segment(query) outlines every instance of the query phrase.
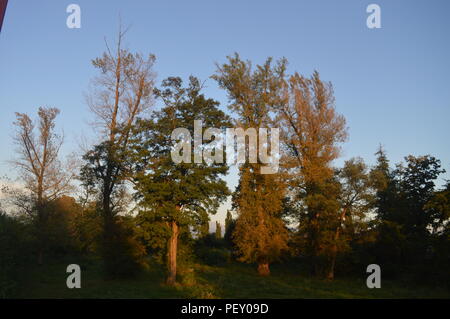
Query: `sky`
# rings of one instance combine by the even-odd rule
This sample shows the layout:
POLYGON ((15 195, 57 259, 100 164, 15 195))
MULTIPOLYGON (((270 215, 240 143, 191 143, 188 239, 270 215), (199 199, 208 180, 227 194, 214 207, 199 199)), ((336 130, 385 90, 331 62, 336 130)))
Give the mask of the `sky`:
MULTIPOLYGON (((322 79, 334 84, 337 111, 345 116, 349 130, 349 139, 342 147, 342 157, 335 162, 337 166, 353 156, 360 156, 369 164, 373 164, 378 146, 383 145, 392 164, 400 162, 406 155, 433 155, 442 161, 442 166, 449 172, 441 176, 440 183, 450 178, 450 80, 450 18, 450 1, 360 0, 335 1, 331 0, 225 1, 204 0, 200 1, 106 0, 41 0, 37 1, 9 0, 0 38, 0 175, 16 176, 8 161, 14 156, 14 147, 12 143, 14 112, 24 112, 34 116, 39 106, 58 107, 61 111, 57 123, 58 129, 64 131, 65 141, 63 152, 78 151, 81 139, 94 137, 88 122, 94 120, 84 100, 90 81, 97 74, 90 61, 105 51, 105 38, 112 43, 117 32, 120 16, 123 24, 130 27, 125 42, 129 50, 156 54, 155 70, 159 81, 169 76, 179 76, 185 79, 191 74, 205 81, 205 95, 221 102, 221 109, 227 110, 227 96, 210 77, 216 69, 215 63, 224 63, 227 55, 238 52, 242 58, 251 60, 254 64, 263 63, 268 56, 276 58, 286 57, 289 62, 288 71, 309 75, 315 70, 319 71, 322 79), (66 24, 67 6, 73 2, 81 7, 81 29, 69 29, 66 24), (381 29, 369 29, 366 24, 367 6, 373 2, 381 7, 381 29)), ((235 168, 225 180, 233 191, 237 181, 235 168)), ((228 203, 222 206, 219 212, 211 221, 223 220, 228 203)))

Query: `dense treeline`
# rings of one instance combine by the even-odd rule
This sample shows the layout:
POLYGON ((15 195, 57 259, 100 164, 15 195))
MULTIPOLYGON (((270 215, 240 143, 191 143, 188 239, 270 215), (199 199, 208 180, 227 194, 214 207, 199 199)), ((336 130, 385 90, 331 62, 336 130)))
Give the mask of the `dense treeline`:
MULTIPOLYGON (((219 102, 203 94, 200 80, 192 76, 185 84, 180 77, 168 77, 156 88, 154 70, 155 57, 132 53, 121 46, 123 34, 119 33, 116 50, 110 50, 91 62, 100 71, 86 100, 95 119, 99 142, 77 159, 63 160, 59 151, 63 140, 57 129, 58 109, 40 107, 35 122, 26 114, 16 113, 15 131, 16 155, 12 163, 20 174, 20 188, 4 183, 0 219, 0 296, 7 297, 20 290, 21 274, 34 265, 48 263, 65 256, 98 256, 103 261, 105 276, 113 278, 131 276, 149 265, 149 260, 167 265, 167 285, 189 281, 192 263, 225 264, 233 260, 254 264, 259 275, 269 276, 271 263, 289 260, 310 268, 311 275, 332 280, 336 274, 362 276, 370 263, 380 264, 384 276, 434 284, 450 283, 450 182, 440 189, 435 184, 443 169, 439 160, 430 155, 405 157, 404 161, 392 168, 384 149, 380 147, 376 153, 376 164, 370 167, 360 158, 353 158, 336 168, 335 162, 348 135, 345 118, 336 111, 332 85, 322 80, 316 71, 310 78, 296 73, 289 75, 285 58, 275 62, 269 58, 264 64, 254 66, 237 54, 230 56, 225 64, 219 65, 211 78, 228 93, 230 116, 219 109, 219 102), (200 119, 204 128, 217 128, 220 133, 228 127, 253 128, 280 128, 279 170, 273 174, 261 174, 262 159, 238 165, 239 179, 237 189, 229 191, 223 179, 231 166, 227 161, 174 163, 172 133, 177 128, 184 128, 192 137, 196 134, 194 124, 200 119), (209 230, 210 218, 228 196, 232 196, 232 209, 228 211, 224 225, 217 224, 214 235, 209 230)), ((266 142, 268 148, 276 148, 271 135, 266 142)), ((193 159, 197 156, 195 149, 186 156, 193 159)))

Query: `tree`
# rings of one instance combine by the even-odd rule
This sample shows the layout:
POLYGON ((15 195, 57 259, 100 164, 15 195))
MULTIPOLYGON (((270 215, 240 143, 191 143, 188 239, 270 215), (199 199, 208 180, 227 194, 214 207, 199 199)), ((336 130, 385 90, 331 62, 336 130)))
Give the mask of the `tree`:
POLYGON ((336 174, 340 184, 339 204, 339 209, 336 215, 336 225, 332 240, 330 255, 330 265, 326 279, 334 280, 334 271, 338 252, 346 249, 350 240, 355 237, 355 232, 359 229, 358 224, 365 223, 366 214, 369 212, 369 208, 372 201, 371 185, 367 167, 361 158, 353 158, 345 162, 343 169, 338 170, 336 174))
POLYGON ((228 246, 231 246, 232 244, 232 234, 234 231, 236 223, 236 221, 237 220, 233 219, 232 212, 229 210, 227 210, 227 213, 225 221, 224 238, 224 239, 228 246))
POLYGON ((435 192, 425 205, 424 209, 426 213, 429 217, 429 226, 431 227, 431 231, 433 235, 441 236, 445 233, 446 229, 450 229, 450 181, 447 181, 447 183, 443 189, 435 192))
POLYGON ((241 170, 239 185, 234 195, 234 204, 237 210, 238 216, 233 234, 233 239, 240 256, 239 260, 249 263, 256 263, 259 275, 266 276, 270 274, 270 263, 277 260, 283 252, 287 251, 288 232, 281 217, 282 207, 282 199, 285 193, 284 183, 277 174, 263 175, 258 173, 252 174, 248 174, 246 170, 241 170))
POLYGON ((347 137, 347 131, 344 117, 336 112, 332 85, 321 80, 318 72, 314 72, 310 79, 296 73, 290 77, 284 87, 284 103, 280 104, 277 110, 283 144, 283 163, 289 177, 289 181, 291 202, 295 203, 294 211, 299 224, 299 235, 305 245, 302 250, 304 254, 312 257, 315 273, 318 274, 322 272, 319 261, 324 241, 329 234, 327 226, 331 220, 335 220, 336 210, 339 205, 338 196, 339 192, 335 185, 332 161, 338 158, 340 150, 339 144, 345 141, 347 137))
POLYGON ((227 196, 228 190, 222 176, 227 173, 228 167, 225 163, 207 163, 203 161, 199 163, 194 163, 191 155, 188 162, 175 163, 171 155, 174 148, 174 141, 170 138, 175 128, 185 128, 190 134, 181 139, 188 143, 189 147, 193 146, 190 136, 194 136, 194 120, 202 120, 206 127, 225 128, 229 122, 228 117, 218 109, 219 102, 206 98, 201 92, 201 86, 198 79, 190 77, 188 87, 183 87, 181 78, 172 77, 163 81, 161 90, 156 91, 157 96, 163 101, 164 105, 160 111, 155 111, 151 119, 140 121, 135 129, 134 150, 133 158, 136 172, 134 179, 136 192, 136 198, 141 209, 139 214, 150 216, 164 225, 170 235, 167 245, 168 284, 172 285, 176 282, 177 264, 177 251, 180 228, 204 223, 209 214, 214 214, 220 204, 227 196))
POLYGON ((384 149, 380 146, 376 153, 377 159, 376 165, 371 170, 370 177, 375 193, 373 205, 377 223, 377 233, 374 252, 376 263, 383 265, 384 273, 388 276, 395 274, 399 270, 399 266, 404 258, 405 237, 400 223, 398 223, 398 216, 401 216, 404 209, 404 204, 399 195, 398 182, 397 184, 395 173, 390 167, 390 163, 384 149))
POLYGON ((215 233, 216 239, 221 239, 222 237, 222 232, 221 225, 217 220, 216 223, 216 228, 215 233))
POLYGON ((450 284, 450 275, 448 271, 450 264, 450 256, 448 253, 450 250, 450 181, 447 181, 447 184, 441 189, 435 192, 433 196, 424 207, 427 214, 429 214, 431 222, 430 224, 432 248, 431 261, 427 262, 427 274, 426 278, 433 278, 436 283, 446 282, 448 287, 450 284))
MULTIPOLYGON (((233 203, 238 214, 233 238, 240 255, 240 260, 249 263, 257 263, 259 275, 270 275, 269 264, 278 258, 287 247, 287 231, 280 217, 282 200, 285 194, 284 180, 277 174, 261 174, 261 162, 259 158, 255 163, 244 163, 239 168, 239 184, 233 196, 233 203)), ((263 65, 258 65, 254 71, 250 62, 241 60, 237 53, 233 56, 228 57, 228 63, 218 66, 216 73, 211 77, 218 82, 219 86, 227 91, 230 101, 229 108, 237 114, 235 125, 245 130, 270 127, 274 125, 272 114, 275 110, 276 106, 282 103, 281 94, 287 61, 282 59, 272 66, 272 59, 268 58, 263 65)), ((246 147, 247 155, 253 146, 249 143, 246 147)), ((267 147, 275 147, 273 141, 267 147)), ((260 136, 254 139, 260 140, 260 136)))
POLYGON ((209 223, 210 221, 208 217, 207 219, 200 223, 199 227, 198 232, 200 238, 203 238, 209 234, 209 223))
POLYGON ((111 262, 117 257, 114 241, 114 233, 122 232, 117 229, 116 218, 125 190, 124 184, 131 174, 128 168, 128 153, 132 129, 138 117, 144 116, 153 103, 154 74, 152 70, 155 59, 154 55, 145 56, 139 53, 132 53, 128 50, 122 48, 122 43, 125 33, 120 28, 115 51, 111 51, 107 43, 107 52, 92 61, 93 66, 100 70, 100 76, 93 81, 93 86, 87 98, 87 102, 96 119, 95 124, 99 131, 101 142, 83 156, 86 163, 82 170, 81 178, 86 185, 95 185, 98 189, 98 198, 101 203, 101 212, 103 219, 103 228, 104 238, 103 253, 106 266, 111 262))
POLYGON ((408 268, 419 276, 419 268, 428 263, 429 252, 433 245, 432 230, 439 228, 439 210, 432 209, 435 196, 435 180, 444 171, 440 165, 440 161, 429 155, 416 157, 412 155, 405 157, 405 163, 397 164, 397 168, 391 171, 384 153, 381 149, 378 153, 378 162, 371 174, 376 190, 375 206, 379 225, 376 255, 380 263, 386 264, 386 274, 394 274, 408 268))
POLYGON ((425 208, 426 204, 433 198, 435 190, 435 181, 439 175, 446 171, 441 168, 440 161, 434 157, 429 155, 415 157, 411 155, 405 157, 405 164, 398 164, 395 172, 399 193, 398 195, 399 201, 402 205, 402 209, 395 212, 395 216, 393 220, 401 225, 403 233, 406 236, 404 261, 410 265, 419 265, 424 264, 427 257, 427 251, 431 245, 431 236, 430 229, 434 220, 433 216, 425 208))
POLYGON ((397 165, 396 174, 401 196, 407 206, 402 222, 405 226, 408 232, 424 235, 428 233, 427 227, 431 225, 432 221, 430 214, 427 214, 423 207, 433 198, 435 190, 435 181, 440 174, 446 171, 441 168, 440 161, 434 157, 429 155, 416 157, 410 155, 405 158, 405 165, 401 164, 397 165))
POLYGON ((1 206, 0 209, 0 249, 1 253, 0 264, 0 298, 14 298, 17 291, 21 286, 20 284, 23 279, 24 271, 29 268, 31 260, 32 252, 31 246, 27 235, 29 234, 28 224, 23 223, 18 216, 14 217, 4 212, 1 206))
POLYGON ((394 179, 394 175, 390 168, 389 160, 388 159, 385 150, 380 146, 378 150, 375 154, 377 157, 377 162, 375 166, 371 169, 370 173, 370 177, 373 186, 375 190, 374 207, 376 210, 377 217, 380 219, 387 219, 390 211, 394 202, 396 202, 395 196, 396 192, 396 185, 394 179))
POLYGON ((16 151, 18 156, 12 163, 20 170, 21 176, 25 184, 25 189, 32 195, 29 196, 20 192, 16 193, 14 203, 27 211, 31 215, 35 222, 39 244, 38 253, 38 263, 42 265, 44 252, 46 245, 48 220, 50 216, 49 204, 73 189, 71 183, 74 173, 75 165, 73 161, 68 161, 66 166, 59 160, 59 153, 63 140, 62 136, 55 133, 55 120, 60 111, 56 108, 48 108, 40 107, 38 111, 38 119, 37 123, 32 121, 28 115, 23 113, 16 113, 16 120, 14 123, 16 130, 14 140, 17 147, 16 151))
POLYGON ((233 219, 232 214, 230 210, 227 210, 227 212, 225 222, 225 234, 231 226, 231 225, 233 221, 233 219))

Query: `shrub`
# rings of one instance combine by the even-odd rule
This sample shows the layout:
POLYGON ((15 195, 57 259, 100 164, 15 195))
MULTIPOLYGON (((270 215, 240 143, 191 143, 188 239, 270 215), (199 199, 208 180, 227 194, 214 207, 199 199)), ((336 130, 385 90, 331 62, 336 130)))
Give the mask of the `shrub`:
POLYGON ((25 232, 26 225, 20 223, 17 219, 0 212, 0 250, 1 254, 0 259, 0 298, 6 298, 13 297, 15 292, 17 291, 18 281, 22 274, 22 272, 29 261, 30 256, 29 241, 25 232))
POLYGON ((197 249, 197 257, 203 262, 208 265, 214 266, 219 265, 221 265, 227 263, 231 260, 231 254, 229 250, 222 248, 216 248, 202 247, 197 249))

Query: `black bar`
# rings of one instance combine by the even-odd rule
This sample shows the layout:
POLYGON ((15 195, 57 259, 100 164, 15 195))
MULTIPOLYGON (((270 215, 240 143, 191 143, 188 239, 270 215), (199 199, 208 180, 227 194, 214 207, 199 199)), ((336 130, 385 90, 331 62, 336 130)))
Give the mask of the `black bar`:
POLYGON ((38 300, 0 300, 0 308, 2 312, 9 310, 16 315, 24 310, 35 315, 39 313, 45 314, 52 313, 57 314, 59 319, 69 316, 92 317, 93 311, 103 315, 107 313, 114 314, 114 317, 130 318, 140 314, 152 318, 177 318, 181 319, 230 318, 236 319, 243 318, 309 318, 329 316, 342 316, 346 318, 360 318, 393 316, 396 312, 404 317, 406 313, 416 313, 421 310, 437 312, 441 309, 445 313, 450 305, 450 299, 432 300, 422 299, 418 300, 404 299, 379 299, 375 300, 361 299, 229 299, 156 299, 152 300, 110 299, 75 299, 71 300, 65 299, 54 300, 48 299, 38 300), (214 310, 211 315, 212 306, 214 310))

